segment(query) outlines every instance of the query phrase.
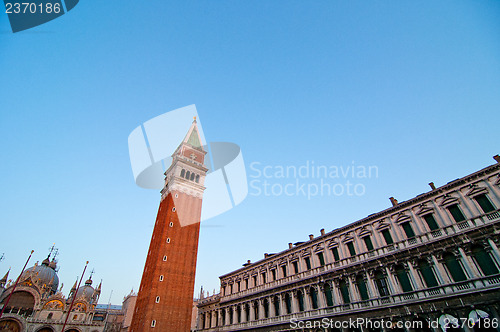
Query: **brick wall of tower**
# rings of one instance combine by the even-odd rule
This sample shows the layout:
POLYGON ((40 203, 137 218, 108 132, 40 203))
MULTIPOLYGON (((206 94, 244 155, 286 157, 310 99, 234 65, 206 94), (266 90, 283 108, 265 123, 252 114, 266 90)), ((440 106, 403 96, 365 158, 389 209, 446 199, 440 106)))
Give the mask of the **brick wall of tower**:
MULTIPOLYGON (((190 331, 198 243, 200 222, 183 227, 179 223, 177 211, 173 212, 174 204, 172 195, 178 194, 177 205, 191 208, 195 211, 201 211, 201 205, 202 199, 179 193, 171 192, 160 204, 140 287, 130 332, 156 331, 167 332, 179 332, 190 331), (157 321, 155 327, 150 327, 153 320, 157 321), (160 281, 160 276, 163 276, 163 281, 160 281)), ((198 213, 197 220, 201 217, 198 213)))

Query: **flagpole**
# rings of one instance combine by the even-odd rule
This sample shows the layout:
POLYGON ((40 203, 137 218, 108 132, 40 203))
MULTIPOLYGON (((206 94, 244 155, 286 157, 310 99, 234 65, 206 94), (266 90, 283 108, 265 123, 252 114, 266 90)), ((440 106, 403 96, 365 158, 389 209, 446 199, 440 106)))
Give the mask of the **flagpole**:
POLYGON ((0 318, 1 318, 8 304, 11 297, 14 292, 26 267, 34 251, 35 250, 32 250, 23 268, 14 285, 11 292, 4 305, 1 312, 0 313, 0 318))
POLYGON ((74 293, 72 301, 68 310, 68 313, 66 317, 65 321, 63 325, 62 331, 64 331, 68 319, 70 314, 71 314, 71 310, 73 306, 78 290, 80 287, 81 282, 84 276, 89 261, 87 261, 83 271, 79 282, 77 288, 74 293))

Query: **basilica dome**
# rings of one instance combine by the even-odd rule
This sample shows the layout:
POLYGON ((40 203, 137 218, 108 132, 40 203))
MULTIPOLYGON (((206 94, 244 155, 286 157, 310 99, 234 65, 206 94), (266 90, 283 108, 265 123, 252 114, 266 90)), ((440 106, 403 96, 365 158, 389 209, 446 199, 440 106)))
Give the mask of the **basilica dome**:
POLYGON ((58 288, 59 280, 56 270, 55 271, 56 265, 55 261, 51 262, 46 258, 41 265, 36 265, 26 270, 22 275, 21 279, 26 279, 31 276, 32 281, 40 287, 47 285, 51 291, 51 293, 56 293, 58 288))
POLYGON ((92 302, 92 297, 95 291, 95 289, 91 286, 92 284, 92 280, 90 279, 86 281, 84 286, 81 286, 78 290, 76 295, 76 299, 78 299, 82 298, 88 302, 92 302))

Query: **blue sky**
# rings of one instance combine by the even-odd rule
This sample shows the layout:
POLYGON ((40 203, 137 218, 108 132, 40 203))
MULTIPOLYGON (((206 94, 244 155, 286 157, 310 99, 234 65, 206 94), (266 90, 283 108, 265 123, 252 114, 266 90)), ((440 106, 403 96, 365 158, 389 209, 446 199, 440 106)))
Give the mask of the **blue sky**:
MULTIPOLYGON (((358 180, 366 189, 364 196, 325 196, 308 199, 301 196, 250 196, 238 207, 203 224, 200 239, 196 288, 218 289, 218 276, 240 267, 248 259, 256 261, 268 253, 284 250, 289 242, 303 241, 323 227, 328 231, 389 207, 391 195, 402 201, 429 190, 428 181, 440 185, 494 163, 492 156, 500 152, 500 1, 185 1, 179 2, 110 0, 106 1, 81 1, 71 12, 47 24, 13 35, 6 14, 0 14, 0 89, 1 175, 0 220, 2 228, 0 275, 10 267, 17 276, 31 248, 35 250, 33 262, 43 260, 53 242, 59 249, 60 276, 66 294, 88 259, 98 281, 103 278, 102 304, 107 302, 113 289, 112 303, 117 304, 133 288, 138 288, 160 197, 157 191, 138 188, 134 183, 128 155, 127 137, 134 128, 155 116, 186 105, 196 104, 207 140, 239 143, 250 176, 252 161, 271 166, 300 166, 311 160, 318 165, 376 165, 380 174, 375 178, 358 180)), ((270 179, 276 183, 286 183, 291 179, 270 179)))

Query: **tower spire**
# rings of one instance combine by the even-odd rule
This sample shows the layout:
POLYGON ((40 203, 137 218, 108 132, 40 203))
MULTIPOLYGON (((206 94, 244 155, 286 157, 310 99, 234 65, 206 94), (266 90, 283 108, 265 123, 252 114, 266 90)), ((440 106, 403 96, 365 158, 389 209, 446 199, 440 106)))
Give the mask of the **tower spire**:
POLYGON ((10 267, 9 269, 5 275, 1 280, 0 278, 0 287, 4 287, 7 282, 9 273, 10 271, 10 267))

